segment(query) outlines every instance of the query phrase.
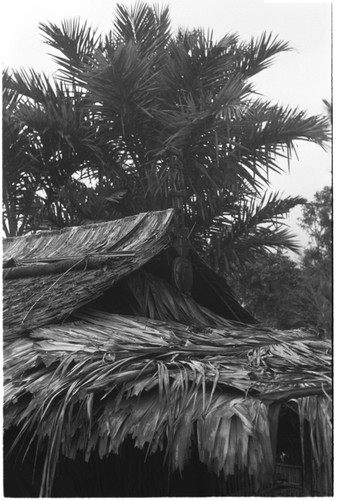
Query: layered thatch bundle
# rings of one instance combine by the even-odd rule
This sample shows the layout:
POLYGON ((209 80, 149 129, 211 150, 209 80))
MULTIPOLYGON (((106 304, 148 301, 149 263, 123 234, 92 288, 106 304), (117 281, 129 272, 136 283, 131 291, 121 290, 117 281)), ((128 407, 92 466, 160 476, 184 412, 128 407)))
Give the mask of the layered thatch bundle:
MULTIPOLYGON (((16 238, 8 238, 4 240, 3 249, 4 267, 3 276, 4 280, 3 311, 5 330, 5 339, 15 338, 20 332, 55 321, 62 321, 74 310, 99 297, 115 283, 134 272, 155 257, 164 249, 169 247, 172 240, 172 231, 171 222, 173 214, 172 209, 160 212, 149 213, 105 223, 64 229, 60 231, 52 231, 16 238)), ((245 321, 252 321, 251 316, 236 302, 224 280, 219 277, 198 258, 197 254, 192 251, 193 264, 195 268, 195 292, 199 297, 202 289, 203 300, 212 304, 216 311, 224 311, 230 318, 245 321)))
POLYGON ((95 451, 101 458, 117 452, 130 436, 136 448, 144 449, 149 456, 159 450, 164 452, 171 471, 183 469, 189 460, 193 442, 197 449, 199 460, 218 475, 230 476, 241 470, 254 478, 256 490, 272 476, 275 459, 278 413, 282 403, 294 400, 302 422, 310 421, 314 472, 321 477, 321 493, 331 493, 331 344, 302 331, 280 332, 256 324, 244 325, 245 312, 236 302, 222 278, 217 276, 192 252, 195 274, 195 284, 190 296, 182 294, 166 280, 161 251, 169 245, 171 210, 96 226, 65 230, 56 233, 12 239, 5 245, 6 269, 27 269, 4 282, 5 316, 5 348, 4 352, 5 384, 5 424, 7 428, 19 427, 16 443, 26 446, 36 438, 44 454, 40 493, 50 495, 60 454, 74 460, 81 451, 87 460, 95 451), (86 268, 31 276, 32 265, 47 266, 76 258, 81 259, 104 254, 107 261, 97 269, 86 268), (104 300, 118 305, 120 292, 128 303, 127 315, 113 314, 104 307, 104 300), (226 319, 237 315, 242 322, 226 319), (91 309, 82 306, 90 301, 91 309))
POLYGON ((3 255, 5 264, 4 277, 4 298, 3 309, 6 338, 22 331, 57 320, 62 320, 75 309, 97 298, 115 282, 143 265, 169 244, 170 238, 169 228, 173 210, 151 214, 142 214, 122 220, 43 233, 4 240, 3 255), (25 269, 26 275, 22 275, 8 274, 12 270, 25 269), (68 269, 59 271, 56 265, 65 261, 68 269), (87 266, 90 259, 97 262, 97 266, 87 266), (41 272, 36 272, 36 267, 40 268, 41 272), (78 268, 82 263, 83 269, 78 268))

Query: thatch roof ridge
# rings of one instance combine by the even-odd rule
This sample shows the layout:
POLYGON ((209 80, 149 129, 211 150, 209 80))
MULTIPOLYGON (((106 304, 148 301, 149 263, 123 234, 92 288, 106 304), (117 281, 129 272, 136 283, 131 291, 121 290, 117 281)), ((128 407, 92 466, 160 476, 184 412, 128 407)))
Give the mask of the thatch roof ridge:
MULTIPOLYGON (((21 236, 19 237, 7 238, 3 240, 3 258, 6 262, 11 259, 19 259, 23 260, 31 257, 36 261, 42 260, 46 258, 60 259, 61 258, 103 253, 107 254, 117 247, 121 250, 131 249, 130 235, 140 227, 145 225, 144 231, 146 232, 146 227, 152 223, 156 224, 159 219, 161 225, 166 229, 173 216, 173 209, 168 209, 163 211, 142 213, 116 220, 88 225, 68 227, 59 230, 47 231, 35 234, 21 236)), ((157 223, 158 230, 161 229, 157 223)))
POLYGON ((97 446, 102 457, 111 452, 117 452, 124 439, 131 434, 139 448, 149 446, 150 453, 166 445, 173 468, 182 469, 188 457, 191 437, 197 425, 199 458, 217 473, 233 474, 235 467, 248 468, 249 473, 260 478, 271 473, 273 460, 267 407, 272 403, 308 395, 312 404, 325 406, 315 425, 321 425, 327 434, 325 442, 329 443, 331 404, 326 394, 331 391, 331 342, 315 340, 314 336, 302 331, 280 332, 263 327, 229 323, 220 328, 195 328, 177 323, 114 315, 95 310, 77 312, 78 321, 61 325, 53 325, 33 330, 28 338, 15 340, 5 348, 5 423, 23 425, 23 431, 34 428, 37 434, 49 437, 49 459, 46 463, 44 488, 52 478, 52 465, 60 452, 73 459, 78 449, 83 450, 88 458, 97 446), (165 445, 165 436, 170 437, 165 445))

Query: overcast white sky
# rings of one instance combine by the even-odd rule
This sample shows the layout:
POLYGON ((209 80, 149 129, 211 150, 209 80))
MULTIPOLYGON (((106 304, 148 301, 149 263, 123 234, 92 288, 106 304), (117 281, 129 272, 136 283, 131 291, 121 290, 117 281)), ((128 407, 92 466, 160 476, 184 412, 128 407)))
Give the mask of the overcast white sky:
MULTIPOLYGON (((214 39, 219 39, 227 33, 238 33, 241 39, 248 40, 253 35, 259 35, 264 31, 271 32, 290 44, 295 49, 278 56, 273 65, 255 78, 256 90, 272 101, 307 110, 311 114, 321 114, 325 112, 322 100, 331 98, 331 3, 325 0, 318 2, 304 1, 224 0, 156 0, 148 2, 169 5, 173 27, 200 27, 213 29, 214 39)), ((103 34, 110 29, 117 1, 112 0, 12 0, 1 4, 2 23, 1 30, 1 61, 3 66, 15 68, 24 67, 33 67, 38 71, 53 72, 55 67, 47 53, 48 49, 43 43, 38 27, 39 22, 49 21, 56 23, 68 18, 79 17, 98 27, 103 34)), ((293 159, 290 173, 270 177, 273 190, 278 190, 287 195, 300 195, 312 200, 315 192, 330 183, 331 157, 317 146, 303 143, 298 145, 299 160, 293 159)), ((294 227, 294 219, 301 213, 298 209, 291 217, 290 224, 294 227)), ((134 1, 126 0, 118 3, 134 4, 134 1)), ((306 241, 301 234, 301 241, 306 241)))

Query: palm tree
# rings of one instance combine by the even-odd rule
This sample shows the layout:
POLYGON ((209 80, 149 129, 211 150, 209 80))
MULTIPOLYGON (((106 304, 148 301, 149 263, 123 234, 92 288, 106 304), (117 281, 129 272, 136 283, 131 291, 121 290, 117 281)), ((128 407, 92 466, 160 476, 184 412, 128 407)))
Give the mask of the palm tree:
POLYGON ((10 86, 10 76, 6 69, 3 75, 3 160, 4 167, 3 172, 3 230, 5 235, 10 236, 21 235, 24 230, 31 227, 38 208, 36 197, 38 185, 36 174, 36 170, 30 154, 30 144, 26 134, 20 125, 19 121, 15 119, 15 111, 20 104, 22 97, 14 90, 10 86))
MULTIPOLYGON (((62 69, 62 77, 66 82, 79 85, 87 93, 91 109, 100 121, 103 135, 111 145, 113 156, 118 148, 119 163, 111 174, 116 188, 126 188, 132 196, 128 199, 130 213, 145 210, 161 209, 172 205, 171 193, 185 192, 184 205, 186 222, 193 238, 216 232, 220 219, 224 214, 236 212, 243 197, 250 206, 268 182, 268 170, 280 170, 277 159, 291 154, 296 139, 310 140, 322 144, 326 137, 327 125, 324 118, 308 117, 303 112, 275 106, 254 97, 254 90, 249 78, 267 67, 278 53, 289 49, 288 45, 266 34, 248 43, 240 43, 237 35, 227 35, 218 42, 213 41, 212 34, 197 30, 190 32, 180 30, 175 38, 171 33, 168 9, 152 8, 140 2, 132 9, 118 5, 112 31, 104 41, 96 36, 96 32, 76 22, 64 23, 60 26, 42 24, 41 28, 49 45, 58 51, 56 59, 62 69)), ((302 200, 296 199, 279 200, 274 195, 270 199, 269 213, 277 205, 286 211, 302 200)), ((278 245, 283 238, 285 246, 295 247, 283 229, 269 245, 278 245)), ((224 227, 237 236, 231 224, 224 227)))
MULTIPOLYGON (((104 38, 91 28, 77 20, 63 23, 60 27, 50 23, 40 25, 47 44, 57 51, 55 58, 61 69, 59 86, 70 96, 81 95, 79 108, 94 131, 95 143, 100 152, 100 162, 89 162, 90 175, 94 177, 94 185, 109 186, 112 203, 118 201, 119 214, 129 215, 142 211, 163 209, 173 205, 181 209, 178 225, 187 227, 190 239, 205 242, 199 247, 209 253, 210 234, 215 234, 223 251, 217 257, 231 260, 233 243, 253 228, 252 221, 263 224, 262 213, 267 214, 267 220, 277 204, 279 219, 281 206, 285 213, 300 201, 297 197, 281 201, 272 194, 269 209, 263 192, 268 183, 268 171, 280 171, 278 158, 291 155, 298 139, 309 140, 322 145, 327 138, 327 125, 324 118, 308 116, 301 111, 275 106, 256 97, 250 78, 267 67, 278 53, 289 50, 288 45, 266 34, 247 43, 240 42, 237 35, 227 35, 216 43, 211 34, 200 30, 188 31, 180 30, 176 36, 172 36, 168 8, 160 9, 139 3, 130 9, 118 4, 112 31, 104 38), (238 212, 254 206, 254 200, 264 207, 259 217, 242 215, 238 224, 238 212)), ((259 230, 259 238, 245 239, 245 244, 254 241, 255 248, 264 248, 264 237, 268 232, 267 245, 296 247, 284 229, 272 228, 275 238, 267 231, 259 230)), ((83 165, 77 164, 70 175, 83 171, 83 165)))
POLYGON ((4 183, 3 187, 4 215, 4 229, 7 236, 16 236, 28 231, 44 228, 44 226, 57 227, 79 223, 94 211, 99 216, 104 216, 108 202, 103 196, 110 193, 104 184, 98 183, 96 189, 90 188, 90 181, 104 163, 105 150, 95 126, 95 121, 84 109, 85 94, 45 75, 38 75, 34 70, 15 72, 11 76, 7 70, 3 78, 4 128, 4 183))

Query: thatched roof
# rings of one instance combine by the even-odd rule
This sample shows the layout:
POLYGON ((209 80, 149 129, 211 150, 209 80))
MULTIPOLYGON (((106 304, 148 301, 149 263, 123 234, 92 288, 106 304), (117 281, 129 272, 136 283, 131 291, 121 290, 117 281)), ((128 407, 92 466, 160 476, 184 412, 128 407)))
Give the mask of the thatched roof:
POLYGON ((3 256, 5 265, 4 276, 3 310, 6 339, 22 331, 66 318, 73 310, 99 297, 118 280, 139 268, 170 243, 170 224, 173 214, 172 210, 159 212, 142 214, 116 221, 64 229, 60 231, 53 231, 20 237, 5 239, 3 245, 3 256), (26 274, 14 274, 12 270, 21 272, 25 270, 26 274))
POLYGON ((182 294, 169 282, 162 252, 170 248, 172 211, 168 210, 106 223, 9 239, 4 241, 4 329, 5 425, 20 427, 19 442, 36 435, 42 443, 44 437, 48 438, 40 494, 50 494, 59 453, 74 459, 78 450, 82 450, 88 458, 94 449, 102 456, 117 451, 128 435, 133 438, 136 446, 151 453, 159 449, 165 450, 172 469, 182 469, 189 456, 191 439, 196 439, 200 460, 217 473, 233 474, 234 470, 245 470, 256 479, 256 485, 272 472, 275 448, 275 415, 282 402, 295 400, 301 417, 309 419, 312 427, 311 437, 317 469, 331 482, 331 344, 302 331, 283 332, 275 331, 257 324, 245 324, 253 319, 236 301, 224 279, 217 275, 191 250, 195 279, 191 295, 182 294), (131 297, 128 315, 112 314, 102 310, 104 299, 117 300, 121 291, 131 297))
MULTIPOLYGON (((85 226, 66 228, 59 231, 48 231, 37 234, 5 239, 3 245, 4 270, 3 311, 5 330, 5 339, 13 338, 22 331, 57 321, 62 321, 78 308, 100 296, 115 283, 143 266, 171 244, 172 238, 172 223, 173 209, 158 212, 145 213, 115 221, 85 226)), ((192 249, 191 255, 195 272, 195 292, 198 302, 212 308, 216 313, 232 319, 249 322, 254 320, 239 304, 234 298, 226 282, 209 268, 192 249)))
POLYGON ((298 398, 300 411, 308 418, 315 406, 314 431, 320 449, 316 457, 319 462, 331 449, 331 402, 327 393, 331 391, 331 361, 330 344, 301 331, 283 332, 255 326, 245 326, 230 322, 218 329, 189 327, 178 323, 114 315, 95 310, 78 312, 76 321, 62 325, 51 325, 33 330, 28 337, 14 340, 5 348, 5 422, 7 426, 14 424, 22 426, 22 434, 31 429, 39 436, 49 436, 42 491, 49 492, 59 452, 74 459, 78 450, 83 450, 87 458, 97 448, 101 457, 113 452, 117 453, 125 438, 132 435, 136 446, 154 453, 158 448, 167 450, 173 469, 182 469, 188 459, 192 436, 196 428, 199 459, 217 473, 233 474, 236 467, 245 469, 260 482, 273 470, 272 429, 268 415, 271 404, 298 398))

